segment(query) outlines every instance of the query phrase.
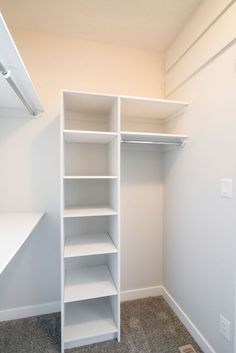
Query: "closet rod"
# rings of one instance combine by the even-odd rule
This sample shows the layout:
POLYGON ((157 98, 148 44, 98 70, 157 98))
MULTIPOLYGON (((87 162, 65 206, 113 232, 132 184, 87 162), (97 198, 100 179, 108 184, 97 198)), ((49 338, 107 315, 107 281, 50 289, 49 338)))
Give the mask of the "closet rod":
POLYGON ((13 79, 12 79, 10 70, 7 70, 1 62, 0 63, 0 72, 5 79, 12 88, 18 97, 22 102, 26 108, 29 112, 31 114, 34 116, 38 115, 39 113, 39 112, 32 108, 25 98, 23 94, 19 88, 18 89, 17 85, 13 79))
POLYGON ((166 145, 175 145, 182 146, 183 144, 183 142, 169 142, 147 141, 131 140, 121 140, 121 144, 122 143, 138 144, 136 143, 144 144, 149 144, 166 145))

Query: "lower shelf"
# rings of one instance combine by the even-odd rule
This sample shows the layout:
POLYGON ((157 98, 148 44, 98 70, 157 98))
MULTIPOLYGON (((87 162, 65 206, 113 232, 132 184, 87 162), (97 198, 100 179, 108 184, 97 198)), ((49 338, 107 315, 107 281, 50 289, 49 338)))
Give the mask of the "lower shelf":
POLYGON ((108 206, 102 206, 100 207, 91 207, 81 208, 83 207, 77 208, 66 208, 64 211, 64 218, 84 217, 89 217, 104 216, 115 215, 119 214, 115 210, 108 206))
POLYGON ((116 334, 118 331, 114 318, 109 298, 102 298, 98 299, 95 299, 72 303, 66 304, 65 309, 65 318, 64 337, 64 341, 66 348, 83 345, 86 339, 88 344, 90 339, 92 343, 92 339, 111 334, 116 334))
POLYGON ((75 236, 68 236, 65 241, 65 245, 64 256, 66 258, 81 256, 95 255, 102 254, 117 253, 117 249, 115 245, 111 239, 108 233, 102 234, 86 234, 75 236))
POLYGON ((65 280, 65 292, 64 299, 65 303, 89 299, 102 297, 116 295, 117 291, 110 272, 107 266, 92 266, 90 267, 85 267, 66 271, 65 280))

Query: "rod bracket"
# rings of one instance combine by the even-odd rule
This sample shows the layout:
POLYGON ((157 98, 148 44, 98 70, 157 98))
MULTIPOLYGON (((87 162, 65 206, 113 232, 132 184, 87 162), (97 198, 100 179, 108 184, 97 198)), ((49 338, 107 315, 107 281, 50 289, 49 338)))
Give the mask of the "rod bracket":
POLYGON ((180 144, 180 148, 184 148, 187 142, 187 138, 183 140, 182 140, 180 144))
POLYGON ((8 79, 11 75, 11 71, 10 70, 2 71, 3 70, 0 71, 2 75, 5 79, 8 79))

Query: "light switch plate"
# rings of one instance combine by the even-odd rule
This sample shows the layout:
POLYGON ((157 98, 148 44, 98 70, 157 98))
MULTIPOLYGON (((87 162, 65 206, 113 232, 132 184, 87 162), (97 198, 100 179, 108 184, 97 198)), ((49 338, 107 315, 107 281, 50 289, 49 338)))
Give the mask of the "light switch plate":
POLYGON ((230 322, 222 315, 220 315, 220 331, 223 336, 229 341, 230 341, 230 322))
POLYGON ((230 178, 222 178, 220 181, 220 193, 222 198, 232 198, 232 179, 230 178))

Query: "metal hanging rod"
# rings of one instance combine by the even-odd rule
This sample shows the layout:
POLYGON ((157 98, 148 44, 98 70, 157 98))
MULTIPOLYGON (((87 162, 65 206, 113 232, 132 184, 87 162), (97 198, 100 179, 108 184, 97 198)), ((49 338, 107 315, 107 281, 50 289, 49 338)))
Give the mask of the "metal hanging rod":
POLYGON ((132 140, 121 140, 121 143, 136 144, 147 144, 164 145, 174 145, 181 146, 185 143, 183 142, 169 142, 153 141, 148 141, 132 140))
POLYGON ((40 113, 39 112, 32 108, 28 102, 27 101, 20 89, 17 86, 14 80, 12 79, 10 70, 7 70, 1 62, 0 63, 0 71, 1 75, 5 78, 8 83, 12 88, 18 97, 22 102, 26 108, 29 112, 31 114, 34 116, 36 116, 40 113))

